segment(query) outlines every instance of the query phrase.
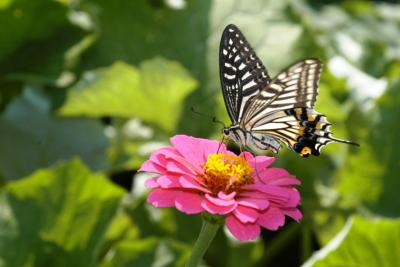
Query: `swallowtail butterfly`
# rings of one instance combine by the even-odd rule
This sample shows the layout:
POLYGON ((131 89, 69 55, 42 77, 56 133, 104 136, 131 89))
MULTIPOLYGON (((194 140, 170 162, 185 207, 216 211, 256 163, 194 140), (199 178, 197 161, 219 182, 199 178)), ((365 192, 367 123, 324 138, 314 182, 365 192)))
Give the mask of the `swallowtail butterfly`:
POLYGON ((311 155, 318 156, 322 147, 329 143, 334 141, 348 144, 359 145, 355 142, 334 138, 329 129, 330 124, 327 120, 326 116, 317 112, 313 109, 318 93, 318 85, 321 69, 321 61, 313 58, 303 60, 292 65, 273 78, 269 76, 266 69, 239 29, 231 24, 224 29, 220 44, 219 58, 220 70, 220 79, 225 103, 232 125, 223 129, 224 136, 243 146, 253 145, 262 150, 270 150, 276 154, 281 148, 281 143, 286 144, 288 148, 304 157, 311 155))

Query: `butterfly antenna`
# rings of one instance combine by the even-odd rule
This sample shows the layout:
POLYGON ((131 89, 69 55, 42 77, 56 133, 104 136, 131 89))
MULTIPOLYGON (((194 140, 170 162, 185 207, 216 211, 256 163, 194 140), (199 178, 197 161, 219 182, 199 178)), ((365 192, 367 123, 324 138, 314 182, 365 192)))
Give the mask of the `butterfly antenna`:
POLYGON ((221 121, 217 119, 216 120, 216 116, 215 118, 214 116, 212 121, 215 123, 217 123, 223 126, 223 128, 226 128, 226 125, 221 121))
POLYGON ((211 116, 207 114, 202 113, 194 109, 193 105, 191 108, 190 108, 193 113, 197 115, 206 117, 211 118, 213 123, 217 123, 221 125, 225 128, 226 126, 223 122, 217 119, 216 117, 212 116, 211 116))

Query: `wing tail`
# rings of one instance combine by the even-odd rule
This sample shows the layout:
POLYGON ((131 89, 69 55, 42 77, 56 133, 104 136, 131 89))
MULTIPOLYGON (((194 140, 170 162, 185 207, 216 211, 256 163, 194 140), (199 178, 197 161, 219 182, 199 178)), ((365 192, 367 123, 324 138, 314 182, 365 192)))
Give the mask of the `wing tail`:
POLYGON ((348 144, 353 145, 358 147, 361 146, 357 143, 353 141, 341 139, 337 138, 331 137, 331 140, 337 142, 348 144))
POLYGON ((298 153, 303 157, 309 156, 310 154, 318 156, 320 154, 320 150, 326 145, 331 142, 338 142, 352 145, 359 146, 359 144, 353 141, 346 140, 333 137, 332 133, 329 129, 330 124, 327 120, 325 115, 318 113, 310 108, 294 108, 286 111, 296 117, 300 124, 301 130, 296 142, 291 149, 298 153))

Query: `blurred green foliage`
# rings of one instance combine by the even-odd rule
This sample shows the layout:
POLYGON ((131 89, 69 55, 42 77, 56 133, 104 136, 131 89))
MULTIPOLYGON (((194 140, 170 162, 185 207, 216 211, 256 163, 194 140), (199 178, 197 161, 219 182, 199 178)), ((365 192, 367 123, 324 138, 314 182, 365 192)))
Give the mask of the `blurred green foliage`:
POLYGON ((317 110, 327 115, 336 136, 360 142, 360 149, 337 144, 327 146, 320 157, 303 159, 284 148, 275 164, 287 169, 301 180, 303 220, 300 224, 291 223, 276 233, 267 232, 256 242, 239 244, 223 231, 219 232, 205 258, 207 266, 299 266, 302 262, 306 266, 399 266, 398 256, 400 204, 398 171, 400 167, 399 145, 400 129, 400 3, 361 1, 185 0, 115 0, 0 0, 0 266, 183 266, 200 229, 200 216, 188 216, 171 209, 158 210, 146 205, 142 174, 131 176, 155 148, 168 145, 168 138, 177 133, 220 139, 220 126, 213 123, 209 117, 196 115, 190 107, 229 123, 220 90, 218 56, 220 35, 226 24, 233 23, 240 27, 273 76, 286 66, 302 58, 319 57, 325 63, 321 79, 317 110), (125 190, 111 181, 125 185, 125 190), (319 247, 322 251, 312 256, 319 247))

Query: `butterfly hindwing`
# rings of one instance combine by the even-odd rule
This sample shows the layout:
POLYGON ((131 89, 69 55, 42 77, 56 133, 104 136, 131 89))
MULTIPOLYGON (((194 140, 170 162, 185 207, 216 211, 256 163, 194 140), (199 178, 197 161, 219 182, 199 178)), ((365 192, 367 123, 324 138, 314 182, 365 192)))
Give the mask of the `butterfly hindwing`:
POLYGON ((234 25, 228 25, 224 30, 221 40, 219 54, 220 78, 225 104, 229 115, 233 123, 237 123, 241 117, 242 108, 248 99, 259 92, 270 80, 266 69, 238 28, 234 25))

